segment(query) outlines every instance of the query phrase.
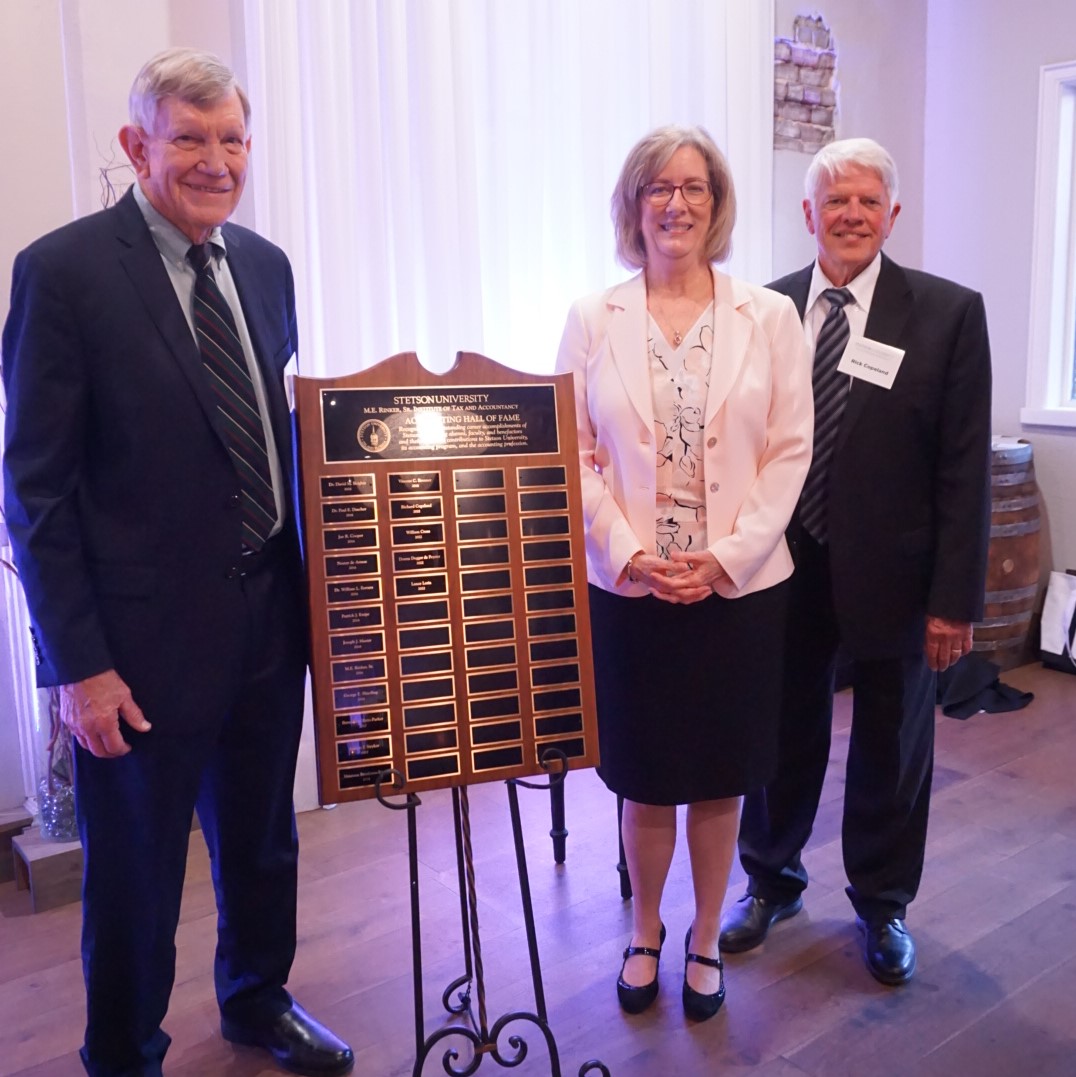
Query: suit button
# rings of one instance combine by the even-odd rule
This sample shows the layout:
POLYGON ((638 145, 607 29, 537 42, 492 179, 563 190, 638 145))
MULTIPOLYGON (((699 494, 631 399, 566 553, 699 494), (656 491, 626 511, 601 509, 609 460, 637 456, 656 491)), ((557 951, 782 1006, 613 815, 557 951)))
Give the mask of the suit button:
POLYGON ((716 445, 717 441, 716 437, 710 437, 707 442, 707 448, 713 449, 716 445))
POLYGON ((720 484, 716 482, 712 482, 709 486, 709 490, 714 493, 718 492, 720 488, 720 484))
POLYGON ((226 570, 225 577, 228 579, 235 579, 240 577, 241 573, 238 566, 232 565, 226 570))

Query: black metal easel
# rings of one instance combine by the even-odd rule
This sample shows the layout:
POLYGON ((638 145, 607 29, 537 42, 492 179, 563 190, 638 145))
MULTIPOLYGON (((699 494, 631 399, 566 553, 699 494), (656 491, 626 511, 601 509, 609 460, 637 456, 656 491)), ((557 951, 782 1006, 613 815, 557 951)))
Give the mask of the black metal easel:
POLYGON ((566 826, 566 816, 563 779, 559 781, 551 781, 549 785, 551 817, 551 828, 548 834, 552 840, 554 855, 554 863, 563 864, 566 858, 566 840, 568 833, 566 826))
MULTIPOLYGON (((564 792, 563 783, 550 782, 551 825, 550 836, 553 841, 554 859, 557 864, 564 864, 566 857, 566 840, 567 836, 564 792)), ((626 860, 622 828, 624 797, 617 795, 618 844, 618 860, 617 867, 621 897, 624 901, 631 899, 633 895, 631 882, 626 860)))
MULTIPOLYGON (((513 778, 506 782, 535 1003, 535 1012, 513 1011, 498 1017, 491 1026, 488 1019, 471 836, 468 790, 466 786, 452 788, 453 814, 461 904, 461 923, 465 972, 446 987, 441 1001, 447 1013, 461 1016, 467 1020, 440 1028, 426 1037, 423 1003, 416 808, 422 803, 416 794, 408 793, 401 804, 387 801, 381 786, 388 780, 395 789, 402 788, 403 778, 397 771, 386 772, 376 785, 376 798, 387 808, 407 811, 412 937, 416 1056, 412 1077, 420 1077, 431 1052, 442 1041, 455 1036, 470 1044, 470 1057, 461 1059, 458 1049, 448 1044, 440 1062, 448 1077, 471 1077, 487 1055, 504 1068, 516 1067, 524 1061, 530 1048, 518 1031, 507 1035, 507 1054, 498 1042, 506 1027, 515 1022, 529 1022, 542 1033, 549 1053, 551 1077, 562 1077, 558 1050, 547 1016, 519 808, 517 787, 551 789, 560 785, 560 802, 563 807, 563 784, 568 762, 561 752, 549 752, 541 763, 550 775, 548 784, 540 785, 513 778), (474 986, 477 1014, 471 1001, 474 986)), ((581 1065, 577 1077, 596 1072, 611 1077, 603 1062, 592 1058, 581 1065)))
POLYGON ((629 872, 627 867, 623 837, 623 829, 622 822, 623 816, 624 798, 617 794, 618 847, 619 858, 617 865, 617 870, 619 875, 621 899, 626 900, 631 899, 633 895, 629 872))

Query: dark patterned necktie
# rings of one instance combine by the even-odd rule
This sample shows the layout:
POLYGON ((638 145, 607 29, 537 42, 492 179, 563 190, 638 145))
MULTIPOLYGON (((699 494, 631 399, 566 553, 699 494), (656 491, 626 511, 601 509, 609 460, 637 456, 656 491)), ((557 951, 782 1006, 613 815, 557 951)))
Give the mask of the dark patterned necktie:
POLYGON ((824 545, 828 538, 828 481, 829 467, 848 393, 849 376, 838 372, 837 368, 850 336, 850 329, 844 306, 854 298, 848 289, 826 289, 820 294, 831 303, 817 338, 812 378, 815 412, 813 451, 811 464, 800 499, 800 520, 809 534, 824 545))
POLYGON ((256 552, 262 548, 276 521, 276 508, 262 417, 232 312, 213 276, 211 246, 193 245, 186 255, 197 274, 194 292, 194 324, 202 360, 222 418, 228 446, 242 486, 243 548, 256 552))

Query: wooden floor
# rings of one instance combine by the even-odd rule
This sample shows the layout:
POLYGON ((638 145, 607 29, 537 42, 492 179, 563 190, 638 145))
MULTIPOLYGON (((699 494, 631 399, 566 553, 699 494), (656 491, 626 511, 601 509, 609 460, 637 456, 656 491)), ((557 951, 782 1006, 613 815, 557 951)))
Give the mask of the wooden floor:
MULTIPOLYGON (((630 928, 630 906, 618 897, 614 800, 590 771, 568 776, 568 860, 559 868, 551 862, 547 795, 522 789, 520 797, 549 1018, 565 1077, 596 1056, 618 1077, 687 1077, 716 1073, 776 1077, 904 1074, 1044 1077, 1076 1074, 1076 678, 1028 666, 1003 675, 1007 684, 1034 691, 1037 699, 1023 711, 957 720, 938 716, 935 789, 925 878, 908 920, 919 947, 919 973, 905 989, 884 988, 869 977, 862 963, 841 865, 839 822, 850 697, 839 696, 833 759, 814 838, 804 859, 812 876, 803 914, 775 929, 762 949, 727 959, 728 1003, 716 1018, 700 1025, 686 1022, 679 1002, 683 965, 678 943, 691 916, 686 851, 678 848, 663 909, 670 936, 657 1003, 644 1015, 629 1019, 617 1006, 614 981, 630 928)), ((301 816, 300 947, 290 986, 300 1001, 351 1042, 360 1076, 387 1077, 411 1073, 415 1055, 405 815, 366 802, 301 816)), ((0 1074, 39 1077, 77 1074, 83 1015, 77 906, 31 915, 27 894, 0 884, 0 1074)), ((166 1025, 173 1038, 166 1071, 173 1077, 248 1077, 276 1072, 255 1052, 230 1047, 219 1036, 210 969, 214 940, 214 909, 204 849, 195 834, 179 935, 177 980, 166 1025)), ((504 1012, 534 1009, 504 785, 488 785, 469 792, 489 1026, 504 1012)), ((440 992, 463 971, 456 867, 448 793, 427 794, 417 816, 427 1034, 444 1022, 440 992)), ((484 1056, 478 1073, 553 1073, 544 1038, 532 1023, 511 1025, 530 1046, 526 1061, 510 1071, 484 1056)), ((422 1072, 442 1075, 441 1054, 452 1044, 467 1058, 465 1043, 442 1041, 422 1072)), ((742 893, 742 874, 736 866, 728 901, 742 893)))

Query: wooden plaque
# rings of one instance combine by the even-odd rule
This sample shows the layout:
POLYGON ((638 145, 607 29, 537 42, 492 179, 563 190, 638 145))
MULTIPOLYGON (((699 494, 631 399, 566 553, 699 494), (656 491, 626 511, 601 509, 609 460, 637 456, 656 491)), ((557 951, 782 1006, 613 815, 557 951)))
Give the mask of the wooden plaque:
POLYGON ((303 534, 310 596, 312 675, 320 801, 326 803, 370 798, 378 778, 394 770, 404 792, 534 775, 550 748, 564 754, 570 766, 594 766, 598 760, 586 571, 572 374, 537 376, 512 370, 478 354, 460 352, 452 370, 440 376, 424 370, 414 353, 402 353, 347 378, 294 378, 303 534))

